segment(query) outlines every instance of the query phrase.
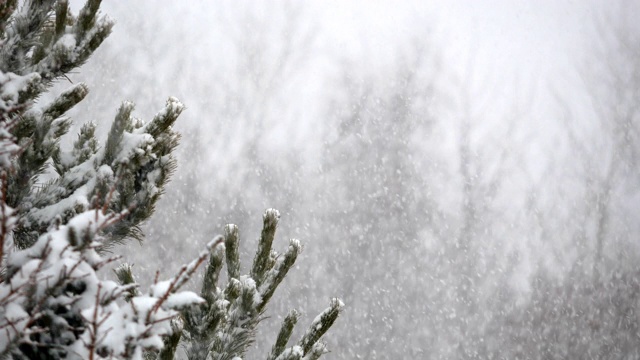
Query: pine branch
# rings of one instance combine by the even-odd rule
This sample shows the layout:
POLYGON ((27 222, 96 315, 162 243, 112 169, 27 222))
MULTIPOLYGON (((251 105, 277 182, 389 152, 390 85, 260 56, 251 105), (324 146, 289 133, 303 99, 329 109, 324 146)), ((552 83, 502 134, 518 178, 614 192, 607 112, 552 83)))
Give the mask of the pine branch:
POLYGON ((239 251, 238 230, 238 226, 231 224, 225 225, 224 234, 225 240, 226 258, 228 277, 230 279, 240 279, 240 266, 239 251))
POLYGON ((141 295, 137 289, 137 284, 134 276, 132 270, 132 265, 124 263, 119 266, 113 270, 120 284, 124 286, 130 286, 127 293, 124 297, 125 301, 129 302, 133 297, 141 295))
POLYGON ((291 238, 289 246, 284 256, 277 260, 275 266, 266 274, 265 279, 260 289, 261 296, 262 300, 258 308, 261 312, 273 295, 276 289, 285 277, 294 264, 301 250, 301 247, 299 241, 291 238))
POLYGON ((312 348, 322 336, 333 324, 343 309, 344 305, 339 299, 335 298, 331 300, 330 308, 328 308, 315 318, 311 325, 298 344, 302 347, 304 354, 309 353, 312 349, 312 348))
POLYGON ((274 209, 267 209, 263 216, 263 227, 256 254, 254 258, 253 265, 251 272, 251 277, 255 280, 257 285, 260 286, 263 280, 264 274, 268 270, 267 265, 275 233, 280 215, 278 211, 274 209))
POLYGON ((276 342, 272 348, 271 352, 267 358, 267 360, 274 360, 283 353, 290 338, 294 328, 297 322, 299 317, 299 313, 295 310, 291 310, 284 320, 279 331, 276 342))
POLYGON ((184 106, 178 99, 174 97, 170 97, 167 101, 164 110, 155 115, 152 121, 145 127, 145 131, 149 133, 151 136, 156 137, 166 132, 173 124, 177 118, 182 112, 184 110, 184 106))
MULTIPOLYGON (((183 312, 184 332, 188 335, 182 339, 187 343, 187 359, 201 359, 205 358, 230 360, 243 355, 254 341, 256 329, 261 320, 267 304, 277 288, 293 265, 301 248, 298 240, 291 240, 288 248, 283 256, 277 257, 271 248, 279 214, 276 210, 270 209, 265 212, 263 219, 264 226, 254 262, 254 269, 265 269, 262 286, 258 287, 254 278, 246 275, 240 276, 238 247, 239 249, 238 228, 234 225, 226 225, 224 233, 228 276, 229 280, 223 291, 214 286, 218 279, 222 261, 223 251, 212 253, 205 273, 202 294, 207 303, 183 312)), ((324 344, 317 341, 333 323, 337 317, 342 303, 334 299, 331 307, 323 312, 313 323, 312 327, 298 345, 291 348, 286 347, 299 316, 297 312, 291 311, 284 320, 275 343, 267 358, 268 360, 283 359, 316 359, 327 351, 324 344)))
POLYGON ((15 12, 13 19, 9 25, 5 27, 5 32, 6 40, 3 46, 0 50, 0 63, 2 67, 0 70, 5 73, 11 72, 22 75, 27 73, 24 70, 27 64, 27 55, 30 49, 38 43, 38 39, 52 10, 55 0, 44 0, 40 1, 28 1, 19 11, 15 12))
MULTIPOLYGON (((98 142, 95 136, 96 125, 93 123, 83 124, 80 130, 77 140, 73 143, 73 148, 70 153, 62 153, 59 146, 52 156, 53 164, 54 168, 58 174, 63 177, 73 168, 85 162, 95 155, 98 149, 98 142)), ((61 186, 67 189, 76 189, 79 183, 77 178, 67 178, 67 183, 61 184, 61 186)))
POLYGON ((130 121, 131 114, 134 108, 134 103, 126 101, 121 104, 121 105, 113 122, 105 145, 105 151, 103 159, 103 164, 110 165, 114 163, 119 152, 124 133, 127 128, 131 126, 131 119, 130 121))
POLYGON ((101 0, 87 0, 84 6, 80 11, 76 22, 74 27, 74 31, 79 39, 85 38, 89 30, 94 27, 96 20, 96 16, 101 3, 101 0))
POLYGON ((68 19, 69 13, 69 5, 67 0, 58 0, 55 6, 55 22, 54 33, 55 33, 54 42, 61 38, 64 34, 68 19))
POLYGON ((217 289, 216 285, 218 281, 219 274, 222 268, 223 262, 223 257, 225 252, 226 244, 226 238, 225 241, 225 246, 219 246, 214 249, 209 258, 208 264, 205 270, 205 274, 203 280, 201 295, 204 298, 211 301, 215 300, 215 294, 217 293, 217 289))
POLYGON ((61 116, 85 98, 89 91, 88 87, 83 83, 79 83, 60 94, 54 101, 46 106, 43 110, 43 116, 46 116, 55 119, 61 116))

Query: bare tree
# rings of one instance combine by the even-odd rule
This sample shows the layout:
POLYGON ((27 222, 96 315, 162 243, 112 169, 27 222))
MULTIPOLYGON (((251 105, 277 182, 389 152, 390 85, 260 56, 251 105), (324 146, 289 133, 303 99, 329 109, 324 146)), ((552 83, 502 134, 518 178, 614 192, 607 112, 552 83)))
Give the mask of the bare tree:
POLYGON ((425 66, 429 60, 421 58, 432 54, 418 53, 405 59, 401 58, 397 64, 381 75, 363 74, 350 64, 345 65, 339 77, 339 85, 328 111, 330 122, 325 135, 322 164, 317 174, 321 181, 312 200, 321 212, 320 229, 328 246, 323 252, 333 254, 325 270, 328 278, 347 291, 345 298, 354 301, 349 321, 367 325, 342 337, 339 346, 352 352, 345 357, 383 358, 421 355, 423 350, 419 340, 419 331, 412 335, 405 333, 408 328, 418 329, 427 305, 423 300, 424 280, 426 261, 420 233, 430 220, 432 213, 427 194, 430 185, 421 180, 420 134, 424 133, 434 119, 428 109, 433 84, 425 74, 425 66), (412 312, 398 311, 398 304, 411 308, 412 312), (390 341, 398 342, 392 349, 387 345, 390 341), (344 269, 359 269, 344 273, 344 269))
POLYGON ((596 358, 603 359, 636 358, 640 353, 637 340, 639 325, 636 316, 640 294, 638 282, 637 247, 634 235, 637 231, 637 186, 640 176, 638 165, 640 126, 640 116, 637 99, 640 94, 640 63, 636 60, 640 47, 640 37, 633 19, 639 8, 631 2, 619 2, 598 22, 594 47, 580 73, 584 95, 563 93, 557 96, 560 107, 560 121, 569 151, 567 157, 557 156, 557 169, 550 171, 548 181, 537 189, 541 192, 555 192, 555 197, 545 203, 540 196, 531 196, 529 204, 538 214, 535 218, 547 239, 555 248, 555 259, 548 261, 552 254, 547 253, 532 276, 531 293, 521 305, 511 308, 495 321, 494 328, 506 328, 512 337, 492 340, 498 343, 496 357, 515 358, 596 358))
POLYGON ((637 195, 637 184, 640 179, 640 107, 637 100, 640 95, 640 64, 636 58, 640 47, 640 38, 632 16, 639 10, 632 2, 621 2, 596 21, 598 37, 594 37, 593 52, 581 70, 581 77, 593 114, 592 118, 579 117, 569 104, 571 100, 560 97, 559 101, 564 112, 566 134, 572 151, 571 155, 574 159, 572 171, 583 180, 582 188, 583 208, 579 214, 585 223, 575 231, 584 232, 581 236, 587 243, 585 247, 591 251, 593 283, 600 283, 599 277, 613 264, 628 261, 626 249, 636 240, 629 237, 629 231, 638 220, 626 213, 624 209, 629 199, 637 195))

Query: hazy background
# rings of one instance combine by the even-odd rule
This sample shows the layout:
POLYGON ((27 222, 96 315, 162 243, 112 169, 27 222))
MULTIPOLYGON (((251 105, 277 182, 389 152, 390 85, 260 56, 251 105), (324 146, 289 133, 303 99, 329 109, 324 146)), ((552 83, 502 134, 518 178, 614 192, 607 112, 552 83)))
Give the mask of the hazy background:
POLYGON ((94 120, 105 134, 121 100, 135 101, 137 116, 149 120, 171 94, 188 106, 176 126, 184 137, 177 153, 179 167, 156 214, 146 227, 147 242, 121 249, 128 261, 134 262, 142 283, 148 283, 157 269, 167 276, 193 257, 227 222, 240 225, 245 265, 251 261, 265 208, 278 208, 283 216, 275 247, 283 251, 290 237, 300 238, 306 249, 274 298, 250 359, 263 357, 275 339, 277 326, 290 307, 304 312, 298 333, 336 296, 343 298, 347 309, 325 339, 332 351, 326 359, 382 359, 393 358, 460 359, 638 358, 639 254, 640 212, 639 135, 640 56, 639 3, 635 1, 319 1, 310 2, 186 1, 104 1, 103 12, 118 21, 113 34, 71 81, 86 81, 92 91, 74 115, 77 125, 94 120))

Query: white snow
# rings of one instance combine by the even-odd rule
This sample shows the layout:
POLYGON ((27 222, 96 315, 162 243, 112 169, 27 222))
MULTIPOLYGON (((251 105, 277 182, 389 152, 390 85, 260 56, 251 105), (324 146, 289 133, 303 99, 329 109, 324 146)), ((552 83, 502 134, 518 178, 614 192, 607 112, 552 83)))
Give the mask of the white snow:
POLYGON ((168 308, 178 309, 190 306, 196 304, 202 303, 206 301, 196 294, 192 292, 188 291, 184 291, 179 293, 171 294, 166 301, 165 304, 168 308))
POLYGON ((19 99, 19 93, 27 89, 27 88, 30 83, 34 83, 40 80, 40 76, 35 73, 28 74, 23 76, 17 75, 13 73, 4 73, 0 72, 0 109, 5 110, 9 110, 16 105, 19 99))

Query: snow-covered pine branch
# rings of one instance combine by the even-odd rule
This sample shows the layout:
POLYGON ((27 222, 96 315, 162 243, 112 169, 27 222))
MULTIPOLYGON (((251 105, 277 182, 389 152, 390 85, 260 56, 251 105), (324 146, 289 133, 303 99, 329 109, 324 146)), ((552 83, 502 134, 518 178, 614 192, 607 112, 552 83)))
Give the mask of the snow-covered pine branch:
MULTIPOLYGON (((225 227, 224 240, 225 247, 215 249, 209 260, 203 281, 201 296, 206 302, 182 311, 183 326, 183 343, 186 347, 188 359, 209 359, 229 360, 241 358, 254 341, 256 329, 268 304, 277 287, 294 264, 301 249, 299 241, 292 239, 285 253, 280 255, 272 249, 273 242, 280 213, 274 209, 267 209, 263 217, 263 228, 251 271, 252 275, 240 275, 239 246, 238 227, 230 224, 225 227), (225 259, 228 273, 228 283, 222 288, 217 286, 219 275, 225 259)), ((316 359, 327 351, 320 339, 337 318, 343 307, 342 301, 333 298, 330 307, 318 316, 298 344, 290 348, 286 347, 299 316, 295 310, 288 314, 279 332, 275 343, 267 359, 316 359)), ((168 344, 167 348, 175 348, 174 344, 168 344)))
MULTIPOLYGON (((15 358, 52 358, 84 359, 108 357, 140 359, 143 350, 154 349, 159 350, 163 345, 161 336, 171 333, 170 320, 178 314, 177 310, 205 301, 192 292, 176 293, 180 286, 152 286, 148 294, 135 296, 121 306, 118 302, 132 285, 119 285, 112 281, 100 280, 97 273, 103 266, 114 259, 104 259, 96 252, 102 241, 101 230, 114 220, 115 215, 107 216, 98 209, 88 211, 73 217, 68 224, 42 235, 35 244, 26 249, 12 253, 7 257, 5 280, 0 286, 0 326, 4 331, 5 336, 0 336, 0 354, 10 353, 15 358)), ((178 279, 167 283, 178 283, 178 279)))
POLYGON ((184 107, 177 99, 170 98, 166 106, 147 124, 130 116, 134 104, 126 102, 121 106, 104 148, 100 148, 93 123, 83 126, 71 150, 60 149, 59 141, 69 130, 72 121, 64 115, 87 96, 88 87, 82 83, 70 87, 48 104, 34 106, 39 96, 52 85, 52 81, 84 63, 110 32, 114 22, 99 15, 100 1, 88 0, 77 16, 71 15, 67 1, 5 1, 0 6, 0 200, 0 254, 2 282, 0 286, 0 354, 19 359, 39 358, 47 359, 141 358, 144 351, 162 348, 164 336, 172 333, 171 322, 178 310, 205 301, 192 292, 177 292, 201 262, 207 258, 208 250, 169 282, 171 286, 162 290, 157 283, 148 294, 140 294, 133 282, 120 284, 100 279, 97 272, 117 258, 105 258, 100 254, 111 245, 128 237, 142 238, 138 225, 149 217, 175 164, 171 154, 180 137, 170 128, 184 107), (43 184, 41 176, 50 165, 58 176, 43 184))
MULTIPOLYGON (((103 279, 99 272, 119 258, 103 256, 110 247, 131 238, 142 240, 141 223, 150 217, 176 164, 172 155, 180 136, 171 128, 185 106, 172 96, 163 108, 147 123, 132 116, 134 104, 125 100, 117 111, 110 130, 102 146, 96 136, 96 124, 84 124, 70 150, 61 148, 60 141, 68 132, 73 123, 66 113, 85 98, 89 90, 84 83, 73 85, 49 103, 35 105, 40 95, 49 89, 54 81, 84 63, 110 33, 114 22, 99 14, 100 0, 88 0, 76 16, 71 14, 67 0, 9 0, 0 3, 0 356, 16 359, 139 359, 146 358, 173 359, 180 343, 185 346, 189 358, 238 359, 253 342, 255 330, 268 302, 302 250, 297 240, 292 240, 285 254, 281 256, 271 249, 280 213, 270 208, 264 215, 264 226, 250 275, 240 275, 237 226, 230 225, 225 228, 225 235, 216 237, 196 259, 185 265, 171 279, 155 282, 146 293, 139 289, 129 265, 122 264, 114 270, 118 282, 103 279), (180 289, 205 261, 207 265, 200 295, 180 289), (226 260, 228 284, 222 289, 217 286, 219 274, 226 260), (42 181, 47 168, 49 180, 42 181)), ((284 353, 315 360, 326 350, 319 340, 340 312, 341 303, 333 300, 331 309, 323 312, 297 346, 285 348, 298 315, 292 312, 280 333, 269 358, 282 358, 284 353)))

